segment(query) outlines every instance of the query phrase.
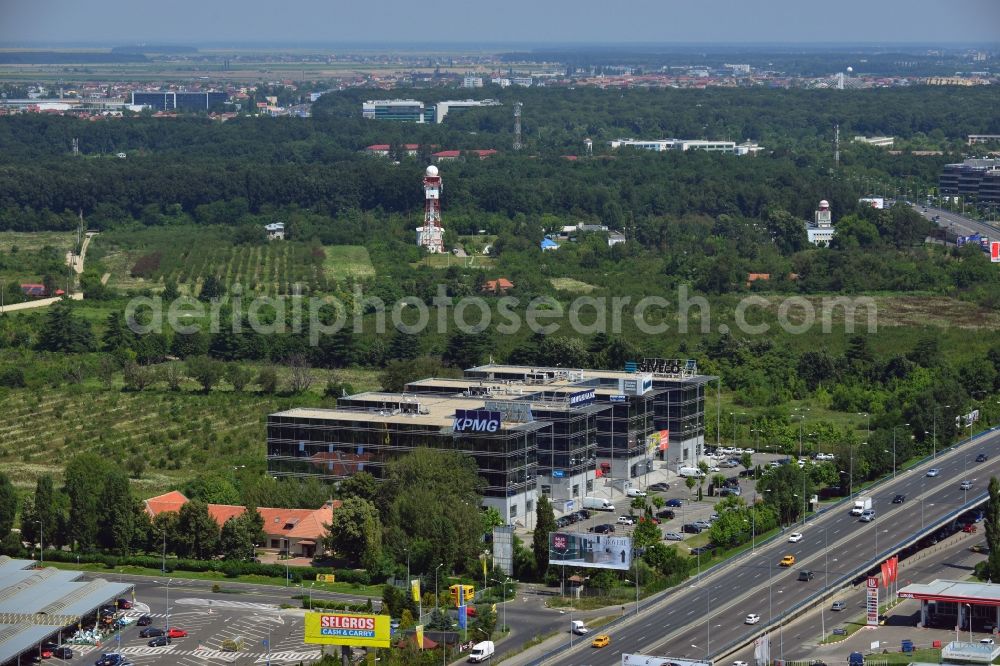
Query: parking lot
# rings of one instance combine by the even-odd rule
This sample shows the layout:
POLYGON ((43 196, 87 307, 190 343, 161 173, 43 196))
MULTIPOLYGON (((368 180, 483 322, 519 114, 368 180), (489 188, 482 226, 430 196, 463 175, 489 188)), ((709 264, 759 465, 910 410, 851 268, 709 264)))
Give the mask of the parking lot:
POLYGON ((185 585, 186 581, 174 581, 169 594, 169 621, 167 617, 167 597, 164 583, 148 587, 150 594, 138 596, 134 608, 124 612, 132 623, 100 646, 71 645, 75 653, 72 662, 54 658, 46 663, 95 663, 102 653, 120 653, 135 666, 201 666, 212 663, 296 663, 317 660, 321 654, 318 646, 305 645, 303 641, 303 610, 280 609, 279 604, 233 598, 222 597, 185 585), (149 638, 139 638, 141 628, 134 621, 144 614, 151 615, 153 627, 177 627, 187 632, 187 636, 173 639, 169 646, 148 647, 149 638), (237 651, 223 651, 223 641, 235 641, 241 648, 237 651))
MULTIPOLYGON (((740 495, 748 503, 754 502, 756 480, 752 476, 739 478, 744 469, 741 465, 726 464, 728 460, 738 459, 741 454, 726 452, 726 454, 715 457, 705 456, 711 468, 703 486, 703 500, 697 500, 698 485, 692 490, 685 485, 685 479, 666 467, 667 463, 659 463, 663 466, 633 480, 633 488, 647 492, 647 500, 659 495, 666 503, 666 510, 673 511, 673 519, 661 515, 659 528, 663 534, 673 533, 680 534, 684 543, 695 535, 682 531, 685 524, 699 523, 706 528, 716 512, 715 506, 724 496, 708 496, 708 488, 712 476, 718 473, 729 479, 731 484, 738 484, 740 495)), ((572 512, 556 514, 560 529, 579 532, 608 530, 607 525, 613 525, 615 535, 631 534, 635 527, 619 521, 620 517, 629 515, 633 499, 617 488, 613 489, 609 481, 597 488, 587 496, 606 499, 615 506, 615 511, 588 510, 589 517, 580 519, 582 499, 575 503, 576 509, 572 512)), ((769 466, 788 456, 754 452, 750 455, 753 465, 769 466)), ((654 509, 654 516, 662 512, 654 509)), ((641 514, 635 511, 636 518, 641 514)))

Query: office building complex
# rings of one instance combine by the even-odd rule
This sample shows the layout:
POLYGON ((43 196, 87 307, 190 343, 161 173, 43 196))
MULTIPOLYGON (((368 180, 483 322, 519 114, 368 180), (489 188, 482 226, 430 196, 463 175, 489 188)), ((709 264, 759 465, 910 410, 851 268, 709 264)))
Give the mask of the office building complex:
POLYGON ((459 451, 472 457, 486 485, 484 504, 496 508, 512 523, 532 513, 539 492, 557 502, 579 501, 601 484, 622 490, 662 461, 674 469, 697 462, 704 445, 704 400, 706 385, 715 378, 698 375, 693 361, 649 359, 621 371, 582 370, 490 364, 467 370, 461 379, 430 378, 409 383, 402 393, 364 393, 342 398, 335 409, 292 409, 268 416, 267 430, 268 472, 275 476, 316 477, 335 482, 363 470, 383 479, 386 463, 420 446, 459 451))
POLYGON ((163 111, 177 110, 198 111, 207 111, 226 103, 229 96, 223 92, 132 92, 132 106, 144 106, 163 111))
POLYGON ((441 123, 449 112, 484 107, 501 106, 500 102, 491 99, 481 100, 462 100, 442 101, 432 105, 426 105, 421 101, 409 99, 405 100, 371 100, 363 102, 362 109, 362 117, 368 119, 423 123, 441 123))
POLYGON ((973 198, 981 202, 994 203, 1000 203, 1000 159, 966 159, 963 163, 946 164, 939 178, 939 186, 940 194, 944 196, 957 196, 973 198))

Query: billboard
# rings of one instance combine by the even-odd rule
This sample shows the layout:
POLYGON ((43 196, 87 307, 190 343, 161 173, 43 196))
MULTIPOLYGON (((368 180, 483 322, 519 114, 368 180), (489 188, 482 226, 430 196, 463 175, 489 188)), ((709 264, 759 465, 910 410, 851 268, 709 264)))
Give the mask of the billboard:
POLYGON ((634 364, 635 371, 652 373, 655 375, 665 375, 674 376, 697 373, 697 361, 694 359, 673 359, 651 358, 644 358, 642 361, 634 364))
POLYGON ((866 591, 867 589, 866 602, 866 625, 878 627, 879 611, 879 582, 878 578, 874 576, 870 576, 867 580, 866 591))
POLYGON ((664 657, 659 657, 636 654, 622 654, 622 666, 712 666, 712 662, 701 661, 664 657))
POLYGON ((627 570, 631 567, 632 553, 632 537, 589 533, 553 532, 549 534, 549 561, 550 565, 623 570, 627 570))
POLYGON ((650 455, 658 451, 666 451, 669 447, 669 430, 659 430, 648 435, 646 439, 646 446, 647 454, 650 455))
POLYGON ((580 391, 570 394, 569 399, 570 406, 583 406, 594 402, 596 395, 594 388, 588 390, 580 391))
POLYGON ((1000 263, 1000 241, 990 241, 990 259, 992 263, 1000 263))
POLYGON ((641 396, 648 392, 652 389, 652 374, 637 374, 635 378, 623 378, 619 380, 619 393, 627 395, 636 395, 641 396))
POLYGON ((453 424, 453 428, 454 432, 463 432, 494 433, 500 431, 501 418, 502 414, 498 411, 484 410, 474 410, 456 409, 453 424))
POLYGON ((304 643, 316 644, 342 645, 360 647, 390 647, 390 619, 389 615, 360 614, 337 612, 307 612, 305 616, 304 643))

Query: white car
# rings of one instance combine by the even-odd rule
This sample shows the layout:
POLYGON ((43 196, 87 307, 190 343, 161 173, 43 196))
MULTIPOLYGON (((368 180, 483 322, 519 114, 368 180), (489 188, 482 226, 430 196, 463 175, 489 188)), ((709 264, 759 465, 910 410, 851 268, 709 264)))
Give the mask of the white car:
POLYGON ((737 660, 737 661, 732 662, 732 666, 748 666, 748 662, 744 661, 737 660))
POLYGON ((635 522, 633 518, 629 516, 619 516, 617 520, 617 524, 630 525, 634 525, 635 522))
POLYGON ((749 448, 742 449, 744 454, 752 455, 756 452, 754 450, 749 448))
POLYGON ((834 455, 827 453, 818 453, 816 456, 816 460, 826 461, 830 461, 834 460, 834 455))
POLYGON ((788 541, 791 543, 797 543, 802 540, 803 536, 801 533, 796 532, 789 535, 788 541))
POLYGON ((926 476, 929 477, 935 477, 939 475, 940 471, 939 469, 935 468, 931 468, 926 472, 926 476))
POLYGON ((751 613, 746 616, 745 620, 745 624, 750 625, 757 624, 760 620, 760 615, 755 613, 751 613))
POLYGON ((960 489, 963 490, 968 490, 972 489, 973 485, 971 481, 967 480, 964 480, 960 485, 960 489))

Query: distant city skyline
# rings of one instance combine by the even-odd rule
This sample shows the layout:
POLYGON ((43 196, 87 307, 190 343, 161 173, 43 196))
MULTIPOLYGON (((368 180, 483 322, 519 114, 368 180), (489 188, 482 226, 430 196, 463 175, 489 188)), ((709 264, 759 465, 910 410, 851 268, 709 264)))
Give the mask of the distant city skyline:
POLYGON ((570 43, 601 44, 615 43, 672 44, 901 44, 944 45, 1000 43, 1000 2, 996 0, 844 0, 826 3, 807 0, 631 0, 611 4, 594 0, 509 0, 505 4, 477 3, 473 0, 386 0, 346 3, 323 0, 298 0, 293 3, 256 0, 173 0, 168 3, 151 3, 132 0, 16 0, 0 6, 0 42, 8 45, 65 43, 123 45, 144 42, 176 44, 341 44, 476 45, 528 44, 540 46, 570 43))

